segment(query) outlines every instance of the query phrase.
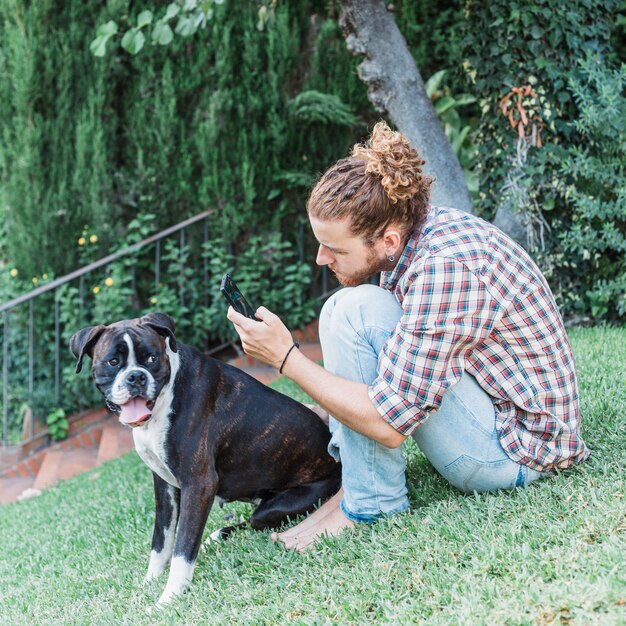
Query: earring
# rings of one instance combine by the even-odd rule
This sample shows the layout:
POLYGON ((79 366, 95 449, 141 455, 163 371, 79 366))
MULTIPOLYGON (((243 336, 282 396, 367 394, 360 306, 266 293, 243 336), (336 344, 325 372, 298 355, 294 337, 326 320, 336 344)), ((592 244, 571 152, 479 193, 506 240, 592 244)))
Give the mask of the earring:
POLYGON ((393 255, 389 255, 388 258, 389 262, 394 262, 395 260, 395 256, 393 255))

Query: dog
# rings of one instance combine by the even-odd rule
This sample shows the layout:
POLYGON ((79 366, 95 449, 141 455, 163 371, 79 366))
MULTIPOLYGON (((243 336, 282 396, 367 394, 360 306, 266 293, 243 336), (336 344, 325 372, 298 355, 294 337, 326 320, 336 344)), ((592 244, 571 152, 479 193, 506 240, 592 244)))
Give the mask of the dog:
MULTIPOLYGON (((257 505, 247 524, 256 529, 278 528, 284 521, 307 512, 336 493, 341 485, 341 466, 326 452, 331 433, 315 413, 298 402, 264 385, 240 370, 176 341, 174 320, 164 313, 152 313, 143 317, 85 328, 73 335, 70 348, 77 360, 75 372, 80 373, 85 354, 92 358, 92 377, 111 411, 118 416, 121 423, 132 428, 136 451, 153 473, 156 512, 151 551, 146 581, 160 576, 170 564, 169 579, 156 606, 163 607, 190 585, 207 518, 214 502, 246 501, 257 505)), ((212 538, 224 537, 245 524, 219 529, 212 538)))

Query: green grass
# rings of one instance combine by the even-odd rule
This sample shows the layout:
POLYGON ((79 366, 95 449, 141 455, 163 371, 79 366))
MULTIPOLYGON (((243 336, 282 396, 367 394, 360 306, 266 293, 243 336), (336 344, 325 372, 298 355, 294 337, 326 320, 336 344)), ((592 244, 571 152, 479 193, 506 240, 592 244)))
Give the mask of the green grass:
MULTIPOLYGON (((144 587, 141 582, 147 568, 154 511, 150 474, 134 452, 50 489, 39 498, 0 507, 0 625, 57 624, 345 624, 382 623, 405 624, 626 624, 626 504, 624 500, 626 476, 626 329, 577 329, 570 333, 580 376, 585 438, 593 453, 588 462, 571 471, 513 492, 463 497, 437 476, 414 446, 407 447, 411 512, 327 541, 303 556, 273 546, 268 533, 240 532, 230 541, 201 550, 191 590, 162 613, 148 614, 165 584, 165 577, 144 587)), ((227 512, 240 516, 250 511, 245 504, 213 509, 206 532, 222 526, 227 512)), ((292 388, 281 383, 281 390, 292 394, 292 388)))

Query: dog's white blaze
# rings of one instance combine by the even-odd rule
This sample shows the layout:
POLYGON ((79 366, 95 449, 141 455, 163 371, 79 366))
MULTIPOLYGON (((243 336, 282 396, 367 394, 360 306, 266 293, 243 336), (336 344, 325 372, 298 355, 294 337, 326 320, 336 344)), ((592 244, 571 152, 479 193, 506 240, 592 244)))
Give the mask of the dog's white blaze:
POLYGON ((161 575, 169 563, 173 552, 178 516, 178 506, 172 488, 168 488, 168 493, 172 507, 172 516, 169 524, 164 530, 164 544, 161 552, 151 551, 150 559, 147 573, 145 578, 146 582, 161 575))
POLYGON ((146 394, 149 398, 154 394, 156 383, 151 373, 145 368, 140 366, 137 361, 133 343, 128 333, 124 333, 123 338, 128 347, 128 357, 126 366, 117 373, 112 386, 111 395, 111 401, 118 405, 122 405, 129 401, 130 397, 130 393, 125 383, 126 374, 131 370, 139 370, 145 373, 148 382, 146 394))
POLYGON ((152 412, 152 417, 145 426, 141 426, 133 429, 133 436, 136 449, 139 455, 149 468, 171 485, 180 489, 180 485, 168 467, 165 443, 170 424, 169 418, 172 404, 174 383, 180 364, 179 354, 172 351, 169 346, 169 338, 166 338, 166 352, 168 356, 170 365, 170 379, 160 392, 152 412))
POLYGON ((175 596, 180 595, 188 588, 191 583, 195 566, 195 562, 191 563, 181 556, 175 556, 172 560, 168 581, 164 590, 156 606, 163 606, 169 603, 175 596))

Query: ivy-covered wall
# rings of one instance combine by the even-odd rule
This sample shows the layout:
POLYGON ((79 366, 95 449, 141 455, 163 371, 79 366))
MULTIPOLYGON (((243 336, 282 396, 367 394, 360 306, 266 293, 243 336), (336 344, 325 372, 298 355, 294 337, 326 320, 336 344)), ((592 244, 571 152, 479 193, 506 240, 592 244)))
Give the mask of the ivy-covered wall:
POLYGON ((481 114, 474 132, 480 190, 477 208, 481 215, 492 220, 501 206, 508 204, 525 225, 529 249, 546 275, 564 315, 574 321, 624 320, 626 316, 626 203, 624 188, 624 128, 617 120, 623 118, 624 102, 624 61, 622 44, 625 5, 619 0, 607 0, 603 2, 546 0, 467 0, 462 49, 468 89, 477 96, 481 114), (594 110, 595 121, 591 123, 589 111, 594 110))

